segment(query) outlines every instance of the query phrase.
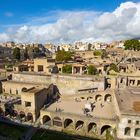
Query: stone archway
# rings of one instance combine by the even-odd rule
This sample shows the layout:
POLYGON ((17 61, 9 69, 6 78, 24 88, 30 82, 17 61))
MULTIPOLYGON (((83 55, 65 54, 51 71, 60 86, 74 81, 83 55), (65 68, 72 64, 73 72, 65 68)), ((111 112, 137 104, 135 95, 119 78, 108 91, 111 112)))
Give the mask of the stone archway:
POLYGON ((26 116, 27 120, 28 121, 33 122, 33 117, 32 113, 27 113, 27 118, 26 116))
POLYGON ((99 94, 95 96, 95 101, 101 101, 102 99, 102 95, 99 94))
POLYGON ((25 87, 24 87, 20 90, 23 92, 24 92, 28 89, 25 87))
POLYGON ((97 124, 93 122, 91 122, 90 124, 89 122, 88 129, 88 133, 96 133, 97 131, 97 124))
POLYGON ((15 110, 13 110, 12 116, 15 117, 19 116, 18 115, 18 112, 15 110))
POLYGON ((106 94, 104 97, 104 101, 107 102, 111 102, 112 100, 112 96, 110 94, 106 94))
POLYGON ((47 115, 45 115, 44 117, 43 115, 42 122, 44 125, 49 125, 50 127, 51 123, 51 117, 47 115))
POLYGON ((53 125, 58 127, 62 127, 62 122, 61 118, 56 116, 56 117, 53 118, 53 125))
POLYGON ((77 130, 81 130, 83 128, 84 124, 84 122, 80 120, 78 120, 75 125, 75 129, 77 130))
POLYGON ((73 128, 73 120, 68 118, 66 120, 65 118, 64 124, 64 128, 73 128))
POLYGON ((107 132, 108 130, 109 132, 112 127, 109 125, 104 125, 103 127, 102 125, 101 131, 101 135, 105 135, 107 132))
POLYGON ((126 135, 130 136, 131 130, 131 128, 130 127, 126 127, 124 130, 124 135, 126 135))
POLYGON ((25 112, 21 111, 19 114, 20 119, 25 121, 26 115, 25 117, 25 112))
POLYGON ((136 128, 135 131, 135 135, 136 137, 140 137, 140 128, 136 128))

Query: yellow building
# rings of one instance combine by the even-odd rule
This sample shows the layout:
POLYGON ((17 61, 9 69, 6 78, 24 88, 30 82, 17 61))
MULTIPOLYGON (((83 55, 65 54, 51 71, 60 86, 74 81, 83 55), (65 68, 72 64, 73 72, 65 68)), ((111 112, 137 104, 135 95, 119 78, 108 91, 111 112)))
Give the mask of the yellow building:
POLYGON ((46 74, 51 74, 52 72, 52 70, 55 65, 55 60, 51 58, 36 58, 38 59, 34 59, 34 72, 38 72, 46 74))

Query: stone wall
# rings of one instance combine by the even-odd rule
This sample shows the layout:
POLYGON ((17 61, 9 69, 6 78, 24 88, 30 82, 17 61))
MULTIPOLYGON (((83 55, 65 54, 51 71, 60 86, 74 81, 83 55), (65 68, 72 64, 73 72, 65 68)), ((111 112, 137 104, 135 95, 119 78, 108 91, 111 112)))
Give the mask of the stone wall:
POLYGON ((0 80, 0 93, 2 93, 2 84, 0 80))
POLYGON ((67 94, 69 95, 77 93, 78 89, 79 90, 85 89, 98 88, 98 91, 103 91, 105 89, 104 78, 104 77, 87 76, 69 75, 51 75, 51 76, 39 74, 27 73, 15 73, 12 75, 12 79, 13 81, 22 82, 27 82, 34 83, 45 84, 49 84, 47 85, 54 83, 52 84, 56 85, 59 90, 60 93, 63 94, 67 94))
POLYGON ((137 129, 140 129, 140 128, 138 123, 137 125, 137 121, 140 122, 140 120, 139 116, 134 116, 122 115, 121 120, 120 118, 120 123, 118 125, 118 129, 117 134, 118 138, 129 140, 139 140, 140 138, 140 134, 139 134, 140 130, 139 131, 139 132, 136 132, 137 129))
POLYGON ((3 81, 2 83, 2 87, 3 91, 1 92, 5 93, 12 94, 20 95, 22 92, 22 90, 26 88, 27 89, 34 87, 36 87, 40 85, 38 84, 28 83, 22 82, 8 81, 3 81))
POLYGON ((64 130, 69 130, 71 131, 67 131, 70 132, 74 133, 73 134, 89 137, 96 138, 94 137, 102 139, 106 138, 104 137, 106 136, 102 132, 102 128, 105 126, 110 126, 113 131, 116 127, 116 122, 115 120, 105 119, 83 116, 85 115, 74 114, 62 112, 55 112, 43 109, 42 109, 40 113, 40 119, 42 126, 43 124, 43 120, 44 116, 48 116, 50 118, 51 122, 50 124, 51 128, 52 129, 56 130, 56 128, 53 124, 53 118, 57 117, 61 119, 62 123, 62 127, 61 125, 58 130, 61 131, 67 132, 64 130), (88 129, 89 129, 90 122, 91 123, 95 123, 96 125, 96 132, 94 132, 90 133, 88 129), (65 125, 66 119, 70 119, 72 120, 72 124, 71 128, 66 128, 65 125), (84 123, 82 127, 78 131, 76 128, 76 123, 79 121, 83 121, 84 123))

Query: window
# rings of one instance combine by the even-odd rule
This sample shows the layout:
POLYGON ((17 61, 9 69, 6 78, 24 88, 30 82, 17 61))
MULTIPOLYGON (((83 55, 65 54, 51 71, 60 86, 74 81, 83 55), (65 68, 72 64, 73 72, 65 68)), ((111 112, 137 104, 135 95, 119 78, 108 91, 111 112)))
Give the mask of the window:
POLYGON ((139 87, 140 83, 140 80, 138 80, 137 84, 139 87))
POLYGON ((31 102, 26 102, 25 100, 25 107, 31 107, 31 102))
POLYGON ((61 71, 61 68, 59 68, 59 71, 61 71))
POLYGON ((131 120, 128 120, 129 125, 131 122, 131 120))
POLYGON ((136 125, 139 125, 140 124, 139 121, 136 121, 136 125))
POLYGON ((38 65, 38 72, 42 72, 43 70, 43 65, 38 65))

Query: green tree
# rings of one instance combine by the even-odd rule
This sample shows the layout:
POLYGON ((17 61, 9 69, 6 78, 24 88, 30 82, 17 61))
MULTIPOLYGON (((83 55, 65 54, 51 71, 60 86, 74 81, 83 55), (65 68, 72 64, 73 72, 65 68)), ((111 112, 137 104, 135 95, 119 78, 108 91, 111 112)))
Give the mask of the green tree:
POLYGON ((72 73, 72 65, 66 65, 62 67, 62 72, 65 73, 72 73))
POLYGON ((112 63, 111 65, 110 63, 110 70, 114 70, 115 72, 119 72, 118 68, 116 64, 112 63))
POLYGON ((19 60, 20 60, 20 48, 17 47, 13 49, 13 58, 19 60))
POLYGON ((101 57, 102 59, 107 58, 108 55, 105 49, 104 51, 103 49, 101 57))
POLYGON ((102 51, 98 50, 96 50, 93 52, 95 56, 101 56, 102 55, 102 51))
POLYGON ((96 75, 97 71, 96 67, 92 65, 89 65, 88 68, 88 74, 91 75, 96 75))
POLYGON ((66 62, 73 59, 72 58, 73 53, 69 51, 67 52, 63 50, 59 51, 56 53, 56 61, 63 62, 64 61, 66 62))
POLYGON ((140 44, 139 40, 133 39, 125 41, 124 45, 126 50, 132 50, 139 51, 140 49, 140 44))

